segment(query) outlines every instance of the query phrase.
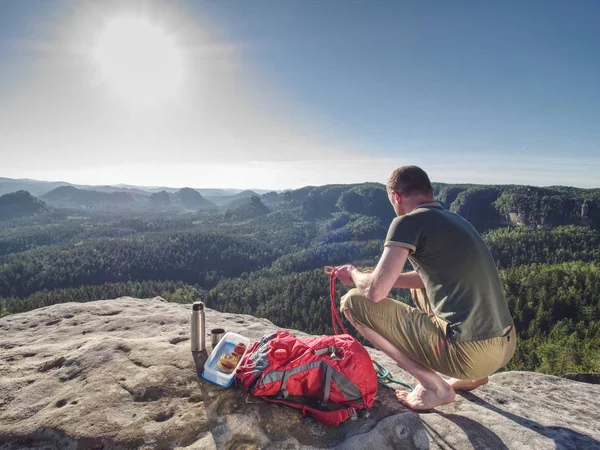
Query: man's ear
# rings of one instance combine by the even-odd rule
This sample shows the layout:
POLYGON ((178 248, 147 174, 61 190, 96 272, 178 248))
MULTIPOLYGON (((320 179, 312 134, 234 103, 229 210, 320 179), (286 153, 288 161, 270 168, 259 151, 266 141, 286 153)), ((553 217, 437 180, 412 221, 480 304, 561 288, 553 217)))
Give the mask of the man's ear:
POLYGON ((393 196, 394 196, 397 203, 401 205, 403 202, 403 196, 399 193, 395 191, 393 191, 393 196))

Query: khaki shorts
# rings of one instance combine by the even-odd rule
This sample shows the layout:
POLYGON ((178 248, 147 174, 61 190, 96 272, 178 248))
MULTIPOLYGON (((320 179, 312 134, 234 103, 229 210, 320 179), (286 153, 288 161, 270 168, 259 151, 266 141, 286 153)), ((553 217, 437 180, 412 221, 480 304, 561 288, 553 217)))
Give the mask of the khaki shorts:
POLYGON ((460 379, 481 379, 494 373, 508 363, 514 354, 516 346, 516 334, 514 325, 506 336, 477 341, 460 341, 448 339, 446 332, 448 323, 434 315, 424 289, 411 289, 412 297, 417 309, 398 301, 387 298, 376 303, 370 301, 361 295, 358 289, 351 289, 341 300, 341 311, 349 310, 356 326, 370 328, 390 342, 404 354, 420 364, 447 376, 460 379))

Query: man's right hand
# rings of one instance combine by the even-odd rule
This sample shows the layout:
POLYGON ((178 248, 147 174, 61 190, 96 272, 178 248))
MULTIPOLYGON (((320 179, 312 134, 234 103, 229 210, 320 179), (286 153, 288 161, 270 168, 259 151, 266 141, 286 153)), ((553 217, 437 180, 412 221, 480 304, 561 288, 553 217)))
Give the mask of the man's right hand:
POLYGON ((342 284, 349 285, 354 284, 354 281, 351 276, 351 271, 356 269, 354 265, 349 264, 345 264, 347 265, 340 266, 336 268, 336 276, 342 284))

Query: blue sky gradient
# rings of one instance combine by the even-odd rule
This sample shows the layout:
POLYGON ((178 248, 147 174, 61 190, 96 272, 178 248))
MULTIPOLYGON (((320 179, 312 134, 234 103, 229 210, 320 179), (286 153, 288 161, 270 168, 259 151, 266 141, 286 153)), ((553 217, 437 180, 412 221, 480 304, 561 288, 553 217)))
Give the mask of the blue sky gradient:
POLYGON ((254 187, 278 189, 337 182, 381 181, 398 165, 420 164, 435 181, 551 185, 600 186, 600 57, 600 3, 592 1, 420 2, 284 1, 232 1, 124 2, 97 2, 97 7, 81 8, 75 1, 0 1, 0 61, 0 93, 0 122, 1 176, 23 176, 91 183, 170 184, 203 187, 254 187), (140 14, 175 37, 190 62, 183 98, 161 108, 162 114, 136 110, 110 97, 110 89, 100 92, 94 82, 79 89, 68 88, 94 69, 79 69, 86 50, 56 56, 56 44, 93 42, 93 29, 112 17, 140 14), (23 101, 26 92, 52 90, 65 76, 71 81, 55 91, 71 99, 58 105, 52 95, 23 101), (207 127, 203 132, 190 117, 205 105, 207 127), (118 115, 128 127, 116 124, 118 115), (79 117, 90 119, 83 127, 79 117), (15 157, 21 150, 28 158, 15 157), (205 56, 196 58, 199 47, 205 56))

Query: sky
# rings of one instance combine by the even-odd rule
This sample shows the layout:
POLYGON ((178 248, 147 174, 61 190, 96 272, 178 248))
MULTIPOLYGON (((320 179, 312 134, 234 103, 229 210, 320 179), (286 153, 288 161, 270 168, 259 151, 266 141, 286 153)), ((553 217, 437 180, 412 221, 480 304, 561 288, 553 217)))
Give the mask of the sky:
POLYGON ((83 184, 129 184, 150 186, 282 189, 333 183, 383 182, 397 166, 418 164, 437 182, 550 185, 600 187, 600 9, 600 1, 462 1, 214 0, 103 0, 82 2, 73 0, 0 0, 0 177, 27 178, 83 184))

